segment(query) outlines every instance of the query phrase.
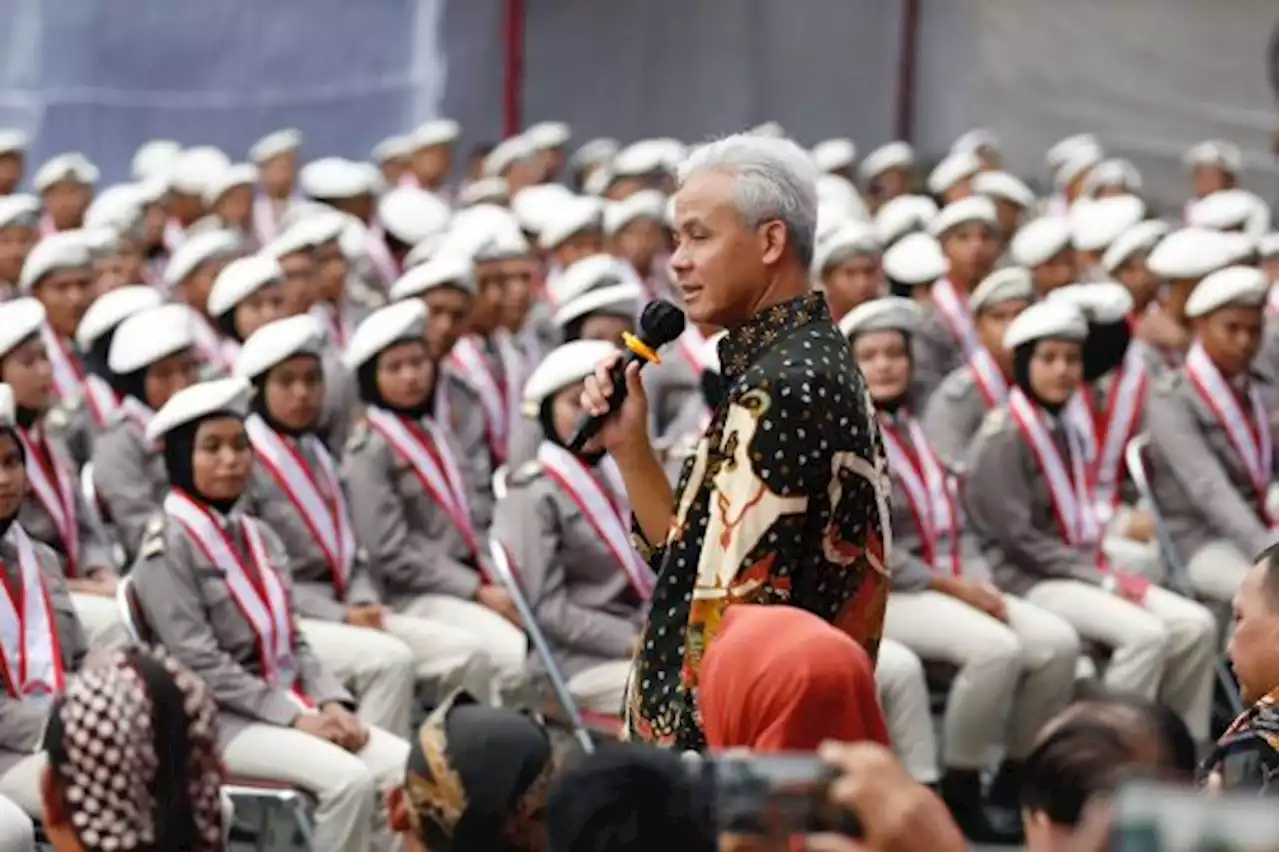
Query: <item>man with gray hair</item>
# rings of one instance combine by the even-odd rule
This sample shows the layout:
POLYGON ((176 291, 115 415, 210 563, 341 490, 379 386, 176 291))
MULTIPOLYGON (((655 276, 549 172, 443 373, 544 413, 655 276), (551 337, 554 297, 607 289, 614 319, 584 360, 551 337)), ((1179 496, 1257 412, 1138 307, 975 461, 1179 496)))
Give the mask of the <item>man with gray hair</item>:
MULTIPOLYGON (((683 470, 673 495, 648 435, 648 403, 635 365, 627 369, 625 398, 606 421, 598 440, 620 467, 634 517, 633 540, 657 577, 628 695, 626 715, 631 736, 683 749, 705 748, 698 709, 699 666, 728 606, 740 603, 792 605, 814 612, 857 639, 873 657, 879 640, 886 595, 887 475, 866 387, 822 294, 809 291, 816 216, 816 171, 808 155, 791 140, 735 135, 697 148, 681 168, 675 204, 676 249, 669 264, 691 321, 728 330, 717 347, 726 392, 683 470)), ((596 415, 610 408, 612 358, 586 380, 582 407, 596 415)))

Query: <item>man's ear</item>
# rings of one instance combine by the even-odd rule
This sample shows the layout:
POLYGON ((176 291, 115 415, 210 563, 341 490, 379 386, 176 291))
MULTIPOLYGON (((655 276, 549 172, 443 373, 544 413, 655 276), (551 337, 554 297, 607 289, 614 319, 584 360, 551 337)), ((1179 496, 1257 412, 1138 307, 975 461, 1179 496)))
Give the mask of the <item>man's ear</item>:
POLYGON ((757 230, 761 251, 761 261, 768 266, 779 262, 787 245, 788 237, 786 225, 780 220, 770 220, 759 225, 757 230))

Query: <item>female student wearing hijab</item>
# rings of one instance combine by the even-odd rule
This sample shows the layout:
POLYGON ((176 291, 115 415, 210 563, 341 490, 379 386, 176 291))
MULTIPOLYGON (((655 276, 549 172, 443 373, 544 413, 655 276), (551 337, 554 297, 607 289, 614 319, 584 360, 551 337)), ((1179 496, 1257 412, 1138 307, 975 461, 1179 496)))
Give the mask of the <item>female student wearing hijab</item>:
POLYGON ((527 647, 515 605, 503 587, 487 579, 488 531, 478 526, 467 502, 469 489, 455 443, 432 418, 433 387, 438 378, 423 339, 427 311, 420 300, 396 303, 374 312, 360 325, 347 348, 346 363, 355 373, 367 413, 348 444, 342 467, 357 543, 367 551, 371 575, 391 610, 428 619, 466 631, 486 651, 501 685, 510 686, 522 679, 527 647))
POLYGON ((55 703, 45 739, 49 762, 41 784, 44 827, 55 852, 107 852, 113 850, 215 852, 223 848, 224 816, 219 790, 224 774, 216 753, 217 711, 205 684, 163 651, 136 648, 92 657, 55 703))
POLYGON ((537 421, 541 441, 534 457, 512 475, 506 497, 498 502, 493 533, 509 551, 540 626, 547 635, 572 695, 585 707, 596 712, 620 714, 645 608, 655 577, 630 543, 630 511, 618 471, 610 458, 590 441, 578 456, 565 449, 581 413, 578 403, 583 381, 604 358, 617 351, 612 343, 580 339, 556 348, 535 369, 524 389, 525 415, 537 421))
POLYGON ((1083 380, 1082 348, 1089 329, 1085 317, 1070 301, 1055 299, 1031 305, 1011 323, 1004 342, 1014 353, 1015 384, 1007 404, 988 415, 970 449, 964 502, 999 587, 1067 620, 1082 638, 1114 649, 1104 679, 1110 687, 1159 698, 1179 713, 1199 739, 1207 738, 1212 691, 1215 627, 1211 614, 1201 606, 1113 566, 1104 554, 1087 478, 1084 439, 1063 412, 1083 380))
POLYGON ((48 429, 45 416, 52 401, 51 365, 41 334, 45 311, 35 300, 23 298, 0 304, 0 379, 11 387, 15 403, 16 433, 26 455, 28 488, 19 520, 29 537, 47 544, 58 554, 80 618, 94 646, 109 645, 125 638, 113 596, 117 577, 110 545, 103 531, 90 522, 90 513, 85 505, 74 464, 66 444, 48 429))
POLYGON ((0 676, 0 792, 32 816, 40 815, 39 780, 45 761, 40 742, 54 696, 63 690, 68 675, 77 669, 88 648, 56 554, 47 546, 29 536, 17 520, 28 486, 27 469, 30 462, 17 427, 14 396, 9 386, 0 384, 0 571, 5 581, 0 587, 0 676))
POLYGON ((85 407, 92 423, 95 436, 105 429, 112 415, 119 407, 121 399, 113 384, 113 378, 108 365, 110 347, 119 326, 126 318, 140 311, 156 307, 163 303, 163 296, 156 288, 144 285, 126 285, 104 293, 92 303, 76 329, 76 341, 83 355, 83 362, 87 372, 83 386, 85 407))
POLYGON ((208 298, 208 312, 223 337, 222 346, 228 366, 232 364, 240 348, 253 332, 264 325, 285 315, 285 304, 282 279, 284 274, 278 261, 263 255, 253 255, 231 261, 219 272, 208 298))
POLYGON ((200 383, 176 393, 156 414, 147 428, 147 440, 161 443, 170 486, 160 527, 145 538, 131 572, 146 631, 207 684, 222 715, 218 741, 221 757, 232 775, 288 782, 316 796, 314 847, 318 850, 390 849, 389 837, 373 835, 375 794, 390 785, 401 770, 409 747, 399 737, 357 721, 351 696, 317 658, 299 630, 281 543, 266 525, 244 513, 239 505, 248 487, 254 455, 244 425, 253 389, 245 379, 233 378, 200 383))
POLYGON ((322 358, 325 332, 313 315, 299 315, 264 325, 248 339, 237 357, 235 373, 253 382, 256 392, 246 428, 255 453, 255 464, 244 509, 270 526, 284 545, 294 583, 294 599, 310 644, 339 677, 357 684, 361 720, 408 736, 413 668, 441 697, 461 685, 486 691, 491 680, 487 656, 468 633, 423 619, 388 613, 369 573, 365 551, 357 546, 348 501, 341 485, 337 463, 316 433, 324 398, 322 358))
POLYGON ((998 589, 960 510, 958 488, 926 436, 914 407, 912 339, 925 317, 915 301, 890 296, 855 307, 839 324, 851 343, 856 363, 866 378, 886 451, 892 487, 894 545, 888 562, 893 584, 885 616, 885 634, 926 660, 942 660, 960 667, 948 698, 943 737, 945 773, 939 787, 963 831, 975 842, 1013 842, 1018 838, 1004 836, 984 817, 981 775, 990 742, 1006 739, 1006 760, 993 791, 1000 804, 1016 812, 1017 770, 1041 727, 1070 701, 1079 646, 1075 631, 1063 620, 998 589))

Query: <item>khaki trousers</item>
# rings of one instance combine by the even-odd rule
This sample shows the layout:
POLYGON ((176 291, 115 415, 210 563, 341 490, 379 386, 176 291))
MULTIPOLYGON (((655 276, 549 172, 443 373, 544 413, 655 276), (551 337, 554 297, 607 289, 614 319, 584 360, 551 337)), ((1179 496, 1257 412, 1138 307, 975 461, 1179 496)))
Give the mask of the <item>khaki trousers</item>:
POLYGON ((382 798, 386 791, 403 782, 410 747, 406 741, 380 729, 371 727, 369 741, 361 751, 353 754, 333 744, 295 729, 252 722, 232 735, 222 748, 222 759, 231 776, 287 783, 311 794, 316 798, 314 852, 382 852, 399 848, 399 844, 388 828, 382 798))
POLYGON ((491 664, 495 679, 495 692, 500 693, 524 683, 525 664, 527 653, 527 641, 524 632, 493 611, 477 603, 449 595, 424 595, 414 599, 401 614, 422 618, 465 633, 485 651, 491 664))
MULTIPOLYGON (((47 755, 42 751, 24 757, 11 765, 0 777, 0 794, 32 818, 41 819, 43 815, 43 806, 40 787, 42 775, 47 764, 47 755)), ((0 849, 7 848, 0 845, 0 849)))
POLYGON ((35 846, 33 822, 16 803, 6 798, 0 797, 0 849, 4 852, 34 852, 35 846))
POLYGON ((127 633, 121 620, 118 606, 114 597, 76 592, 71 592, 70 596, 79 621, 84 631, 89 649, 110 649, 124 646, 128 640, 127 633))
POLYGON ((631 660, 620 660, 600 664, 580 672, 569 679, 567 685, 570 694, 583 709, 597 713, 621 715, 632 668, 631 660))
POLYGON ((1208 543, 1192 554, 1186 565, 1187 577, 1196 595, 1204 599, 1229 604, 1245 575, 1252 566, 1251 560, 1239 551, 1234 544, 1226 540, 1217 540, 1208 543))
POLYGON ((325 666, 352 691, 358 703, 357 717, 368 726, 381 728, 403 738, 409 736, 414 697, 414 660, 410 648, 390 633, 340 623, 314 619, 299 619, 299 626, 312 650, 325 666))
POLYGON ((884 624, 885 635, 902 644, 923 660, 943 661, 959 667, 948 697, 943 734, 943 765, 948 768, 979 769, 986 765, 989 746, 1002 741, 1010 758, 1021 759, 1030 753, 1040 727, 1070 702, 1074 684, 1075 663, 1080 651, 1077 633, 1063 620, 1016 597, 1005 595, 1007 624, 955 598, 934 590, 890 594, 884 624))
POLYGON ((1216 648, 1216 629, 1213 617, 1204 606, 1153 585, 1141 606, 1094 585, 1074 580, 1050 580, 1037 583, 1026 596, 1028 601, 1063 618, 1085 639, 1103 644, 1114 650, 1103 680, 1109 687, 1159 699, 1181 715, 1194 737, 1200 740, 1208 739, 1216 648))
POLYGON ((931 718, 928 691, 921 659, 906 646, 885 636, 880 642, 875 673, 878 696, 883 709, 892 747, 911 777, 923 785, 936 782, 942 777, 938 762, 938 748, 931 718))

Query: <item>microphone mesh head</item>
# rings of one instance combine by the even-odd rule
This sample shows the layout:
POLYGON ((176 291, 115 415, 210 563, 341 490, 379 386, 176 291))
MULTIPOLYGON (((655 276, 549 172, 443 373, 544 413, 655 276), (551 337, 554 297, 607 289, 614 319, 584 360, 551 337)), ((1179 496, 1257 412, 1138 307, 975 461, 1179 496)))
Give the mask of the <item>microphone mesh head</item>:
POLYGON ((655 300, 645 306, 639 320, 639 333, 645 343, 652 347, 657 348, 673 341, 685 331, 686 319, 682 311, 668 300, 655 300))

